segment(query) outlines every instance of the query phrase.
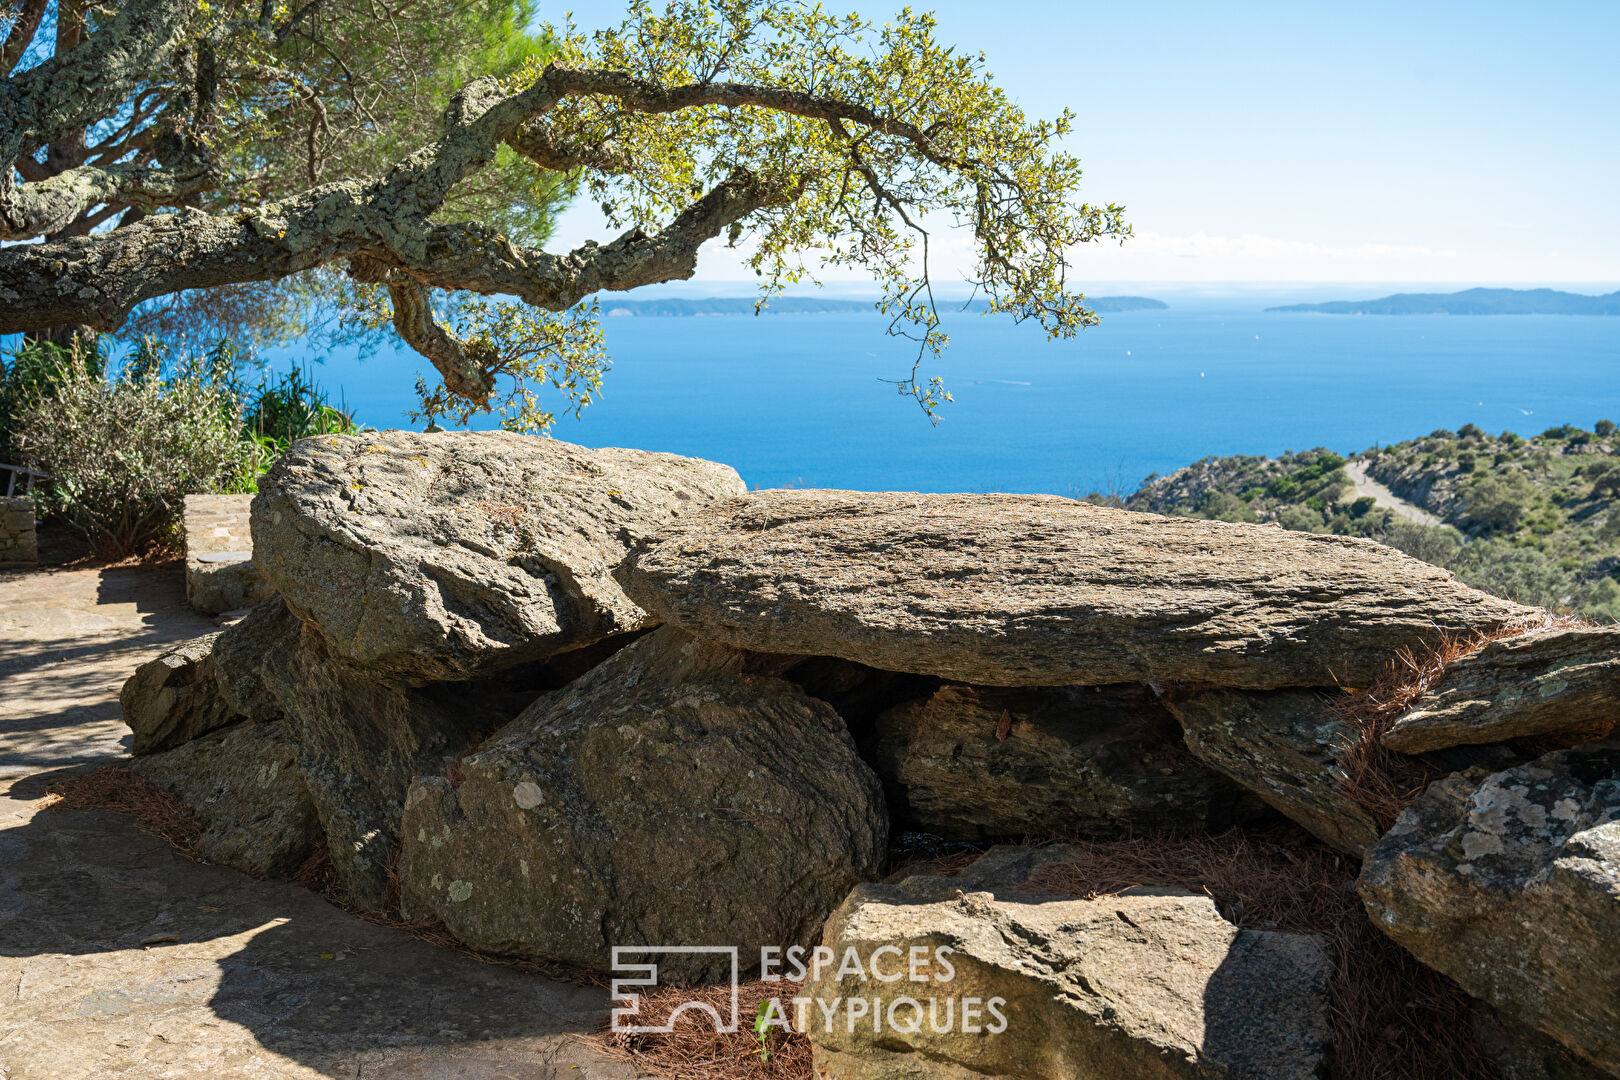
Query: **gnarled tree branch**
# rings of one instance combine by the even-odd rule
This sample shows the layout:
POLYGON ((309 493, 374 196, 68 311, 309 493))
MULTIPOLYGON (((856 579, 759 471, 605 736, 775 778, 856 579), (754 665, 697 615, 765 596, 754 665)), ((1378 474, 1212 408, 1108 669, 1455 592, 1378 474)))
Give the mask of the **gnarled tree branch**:
POLYGON ((28 46, 38 29, 48 6, 48 0, 25 0, 3 43, 0 43, 0 76, 8 75, 21 60, 28 46))
MULTIPOLYGON (((398 335, 432 361, 452 394, 486 407, 498 380, 516 370, 489 342, 512 339, 510 306, 449 305, 467 338, 436 322, 433 290, 515 297, 541 311, 564 312, 592 294, 691 277, 704 242, 753 228, 750 262, 772 289, 803 272, 788 256, 819 247, 834 264, 861 263, 883 282, 888 313, 923 327, 923 349, 940 347, 927 286, 927 213, 953 215, 976 233, 979 275, 997 309, 1039 318, 1052 334, 1067 334, 1094 317, 1062 283, 1067 245, 1123 232, 1118 208, 1073 207, 1066 199, 1080 173, 1074 160, 1048 149, 1068 123, 1032 124, 967 61, 931 41, 929 18, 905 13, 876 61, 838 50, 853 25, 780 0, 739 0, 751 15, 708 37, 708 0, 674 0, 666 19, 640 8, 623 34, 592 47, 575 38, 560 46, 572 65, 533 66, 517 91, 490 76, 469 81, 450 101, 437 139, 400 158, 375 179, 317 183, 322 156, 343 150, 340 109, 328 114, 315 88, 299 90, 309 109, 302 160, 309 187, 291 196, 193 199, 220 185, 208 155, 217 50, 230 41, 289 42, 325 33, 320 0, 308 0, 276 24, 281 5, 241 3, 243 19, 201 18, 194 0, 129 0, 117 15, 46 63, 0 82, 0 239, 47 241, 0 247, 0 333, 74 323, 112 330, 146 301, 181 291, 268 282, 336 263, 360 281, 387 286, 398 335), (462 215, 483 196, 473 177, 508 176, 502 146, 547 171, 586 174, 611 219, 639 223, 610 242, 555 254, 516 241, 517 235, 462 215), (114 130, 94 154, 83 146, 84 125, 99 119, 114 130), (129 208, 122 225, 104 234, 62 237, 129 208), (155 114, 143 74, 167 65, 155 114), (784 43, 797 34, 811 46, 808 55, 784 43), (669 49, 690 51, 694 62, 670 61, 669 49), (925 263, 918 282, 908 262, 916 253, 925 263), (197 204, 243 208, 209 214, 197 204)), ((931 409, 935 391, 920 389, 914 373, 901 387, 931 409)), ((288 191, 283 175, 263 191, 288 191)), ((387 325, 381 310, 365 326, 387 325)))
POLYGON ((111 203, 120 209, 136 205, 148 209, 183 205, 185 199, 210 187, 217 179, 215 172, 204 163, 194 163, 188 170, 162 169, 137 165, 83 166, 68 170, 16 190, 9 202, 0 201, 0 240, 13 240, 54 233, 63 229, 98 206, 111 203))

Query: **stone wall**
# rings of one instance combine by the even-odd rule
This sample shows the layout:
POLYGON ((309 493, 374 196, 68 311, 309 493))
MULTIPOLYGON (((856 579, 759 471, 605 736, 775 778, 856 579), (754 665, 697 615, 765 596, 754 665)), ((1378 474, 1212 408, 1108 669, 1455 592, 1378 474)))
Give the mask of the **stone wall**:
POLYGON ((0 568, 32 567, 37 564, 37 545, 34 503, 30 497, 0 498, 0 568))
POLYGON ((252 562, 252 542, 249 525, 250 494, 230 495, 190 495, 185 498, 183 522, 186 552, 188 603, 200 613, 215 615, 250 607, 272 594, 274 590, 252 562))

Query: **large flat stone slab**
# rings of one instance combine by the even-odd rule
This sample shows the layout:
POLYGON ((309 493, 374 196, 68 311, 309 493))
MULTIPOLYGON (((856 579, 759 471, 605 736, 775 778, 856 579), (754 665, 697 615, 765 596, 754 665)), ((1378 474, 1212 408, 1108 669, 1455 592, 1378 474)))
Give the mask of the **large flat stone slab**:
POLYGON ((1368 685, 1395 651, 1453 633, 1487 629, 1523 616, 1527 609, 1470 589, 1446 572, 1369 541, 1213 521, 1164 518, 1038 495, 946 495, 795 490, 757 492, 685 518, 626 564, 619 575, 631 597, 656 617, 708 638, 756 651, 836 656, 888 670, 933 674, 967 683, 1008 686, 1183 680, 1238 687, 1368 685))
POLYGON ((207 862, 233 867, 257 878, 292 877, 324 839, 314 806, 298 762, 298 748, 287 735, 283 723, 265 724, 244 721, 169 749, 134 760, 130 771, 185 803, 202 828, 194 847, 207 862))
POLYGON ((1462 745, 1486 744, 1527 737, 1603 738, 1620 719, 1620 627, 1593 627, 1565 629, 1501 639, 1449 664, 1440 681, 1397 720, 1381 741, 1392 750, 1414 754, 1462 745))
POLYGON ((702 505, 745 490, 734 469, 698 459, 627 449, 589 449, 543 438, 500 432, 420 433, 390 431, 354 436, 319 436, 297 442, 261 481, 252 516, 255 559, 299 617, 319 627, 335 655, 394 678, 420 682, 463 680, 651 625, 649 617, 626 597, 610 572, 635 543, 702 505))
POLYGON ((1359 858, 1379 837, 1381 831, 1375 818, 1352 797, 1346 787, 1353 734, 1322 692, 1307 690, 1248 691, 1214 690, 1168 700, 1169 710, 1180 720, 1188 750, 1203 763, 1232 779, 1333 847, 1359 858))

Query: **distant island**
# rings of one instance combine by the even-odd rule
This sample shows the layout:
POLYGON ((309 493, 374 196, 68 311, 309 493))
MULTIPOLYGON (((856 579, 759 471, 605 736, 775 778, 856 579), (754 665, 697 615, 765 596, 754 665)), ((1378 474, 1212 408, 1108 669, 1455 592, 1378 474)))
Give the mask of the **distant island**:
POLYGON ((1401 293, 1374 300, 1298 304, 1266 308, 1267 312, 1303 312, 1358 315, 1446 314, 1451 315, 1514 315, 1537 314, 1568 315, 1620 315, 1620 292, 1593 296, 1546 289, 1527 290, 1475 288, 1448 294, 1424 293, 1401 293))
MULTIPOLYGON (((722 297, 699 299, 666 298, 638 300, 600 299, 602 315, 614 317, 643 316, 725 316, 754 314, 757 297, 722 297)), ((823 314, 874 310, 874 301, 795 296, 773 297, 763 310, 768 314, 823 314)), ((1164 309, 1169 306, 1161 301, 1143 297, 1087 297, 1086 305, 1101 313, 1164 309)), ((987 304, 976 300, 969 310, 984 310, 987 304)), ((955 305, 943 300, 940 305, 941 312, 955 305)))

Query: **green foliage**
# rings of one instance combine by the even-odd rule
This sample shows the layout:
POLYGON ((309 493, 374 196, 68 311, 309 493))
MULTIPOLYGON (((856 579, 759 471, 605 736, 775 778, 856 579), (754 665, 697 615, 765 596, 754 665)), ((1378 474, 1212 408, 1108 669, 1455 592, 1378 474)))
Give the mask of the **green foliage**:
POLYGON ((241 348, 224 341, 205 353, 176 353, 148 338, 127 352, 114 371, 103 340, 77 353, 46 343, 26 343, 0 362, 0 437, 11 460, 50 472, 53 479, 36 490, 41 511, 82 531, 99 555, 117 559, 175 545, 184 496, 197 492, 255 492, 258 478, 295 440, 312 435, 353 433, 359 430, 349 414, 331 405, 305 369, 295 368, 269 383, 252 385, 242 376, 247 367, 241 348))
POLYGON ((1252 522, 1256 520, 1255 515, 1250 506, 1241 499, 1225 491, 1211 490, 1200 506, 1200 516, 1216 520, 1239 522, 1252 522))
MULTIPOLYGON (((804 254, 815 251, 819 268, 859 267, 877 280, 892 331, 918 341, 917 364, 894 384, 931 413, 949 398, 938 379, 921 376, 919 366, 947 344, 934 307, 928 264, 934 229, 951 222, 971 228, 977 256, 973 277, 992 310, 1036 321, 1053 337, 1069 337, 1097 318, 1065 284, 1066 261, 1077 243, 1128 236, 1121 206, 1079 204, 1073 199, 1081 177, 1078 159, 1056 148, 1075 123, 1069 112, 1051 121, 1032 121, 988 75, 984 57, 938 43, 934 16, 905 10, 882 26, 811 5, 771 0, 675 0, 660 12, 646 0, 634 0, 623 25, 588 36, 557 29, 558 61, 564 68, 620 71, 663 87, 713 83, 749 84, 854 103, 872 114, 867 123, 789 114, 760 101, 682 109, 626 110, 610 97, 570 97, 546 120, 553 136, 570 144, 610 147, 624 165, 586 173, 585 187, 614 225, 658 229, 702 192, 744 174, 774 193, 770 203, 738 223, 729 236, 769 295, 815 275, 804 254), (926 146, 902 134, 902 126, 926 132, 926 146)), ((519 88, 540 75, 541 64, 531 60, 507 84, 519 88)))
POLYGON ((244 474, 232 486, 237 490, 256 491, 258 478, 297 440, 314 435, 355 433, 360 430, 350 413, 329 404, 325 393, 310 377, 306 369, 294 366, 277 380, 262 386, 250 396, 245 412, 244 434, 251 447, 244 474))
POLYGON ((1464 490, 1464 505, 1458 520, 1471 533, 1484 535, 1514 531, 1524 522, 1538 493, 1524 474, 1514 473, 1481 475, 1464 490))
POLYGON ((771 999, 759 1003, 752 1029, 752 1034, 758 1045, 752 1053, 757 1054, 762 1062, 768 1062, 770 1058, 769 1046, 773 1028, 785 1025, 786 1021, 779 1011, 776 1001, 771 999))
MULTIPOLYGON (((452 393, 442 382, 417 377, 418 406, 411 413, 412 420, 435 426, 442 420, 463 427, 477 414, 497 415, 502 429, 531 434, 544 433, 555 423, 556 414, 541 404, 540 391, 548 385, 562 397, 565 412, 577 417, 599 394, 603 375, 611 367, 602 335, 598 306, 595 301, 556 313, 506 301, 493 301, 467 294, 444 296, 434 315, 464 341, 470 353, 485 358, 499 389, 484 405, 452 393)), ((350 321, 372 330, 387 325, 394 315, 385 290, 371 289, 357 295, 350 321)))
POLYGON ((1615 434, 1616 426, 1613 421, 1607 419, 1603 419, 1596 422, 1594 429, 1594 433, 1600 438, 1606 439, 1611 437, 1615 434))
MULTIPOLYGON (((556 52, 531 0, 435 0, 380 6, 361 0, 324 0, 280 38, 259 29, 259 0, 217 0, 202 4, 198 35, 212 35, 220 69, 207 142, 221 173, 220 183, 195 202, 215 214, 292 196, 321 183, 370 178, 436 136, 451 96, 480 75, 507 76, 523 67, 545 64, 556 52)), ((144 306, 124 328, 126 339, 151 334, 170 340, 234 339, 255 346, 328 331, 348 304, 355 285, 341 272, 319 271, 276 282, 258 282, 176 294, 144 306)), ((541 171, 503 146, 493 165, 453 191, 436 221, 485 221, 521 244, 540 245, 550 238, 556 215, 572 196, 576 180, 567 174, 541 171)), ((285 19, 290 9, 278 4, 275 19, 285 19)))
POLYGON ((109 377, 99 356, 59 355, 51 377, 23 389, 18 398, 14 438, 25 463, 46 469, 53 477, 36 495, 44 511, 61 518, 84 534, 99 555, 118 559, 175 543, 175 528, 184 495, 215 489, 243 473, 246 453, 239 398, 229 370, 220 366, 220 354, 182 360, 165 374, 149 349, 136 354, 118 375, 109 377))
MULTIPOLYGON (((9 363, 4 355, 0 355, 0 462, 21 463, 22 453, 17 441, 17 428, 24 403, 48 391, 59 379, 71 355, 66 349, 50 343, 26 341, 11 354, 9 363)), ((84 362, 99 372, 105 367, 105 355, 99 351, 87 350, 84 354, 84 362)))
POLYGON ((1583 469, 1583 476, 1593 484, 1592 498, 1613 498, 1620 495, 1620 462, 1612 460, 1601 460, 1583 469))
POLYGON ((1417 558, 1448 569, 1470 585, 1530 604, 1574 612, 1603 622, 1620 617, 1620 445, 1614 425, 1599 422, 1591 433, 1563 424, 1528 440, 1509 433, 1493 438, 1473 424, 1365 452, 1360 460, 1374 478, 1446 522, 1438 528, 1407 522, 1369 496, 1355 497, 1336 468, 1337 456, 1321 450, 1270 459, 1244 456, 1206 459, 1176 473, 1148 481, 1127 501, 1130 508, 1229 520, 1251 520, 1232 514, 1233 506, 1248 506, 1255 519, 1297 530, 1361 536, 1393 546, 1417 558))

